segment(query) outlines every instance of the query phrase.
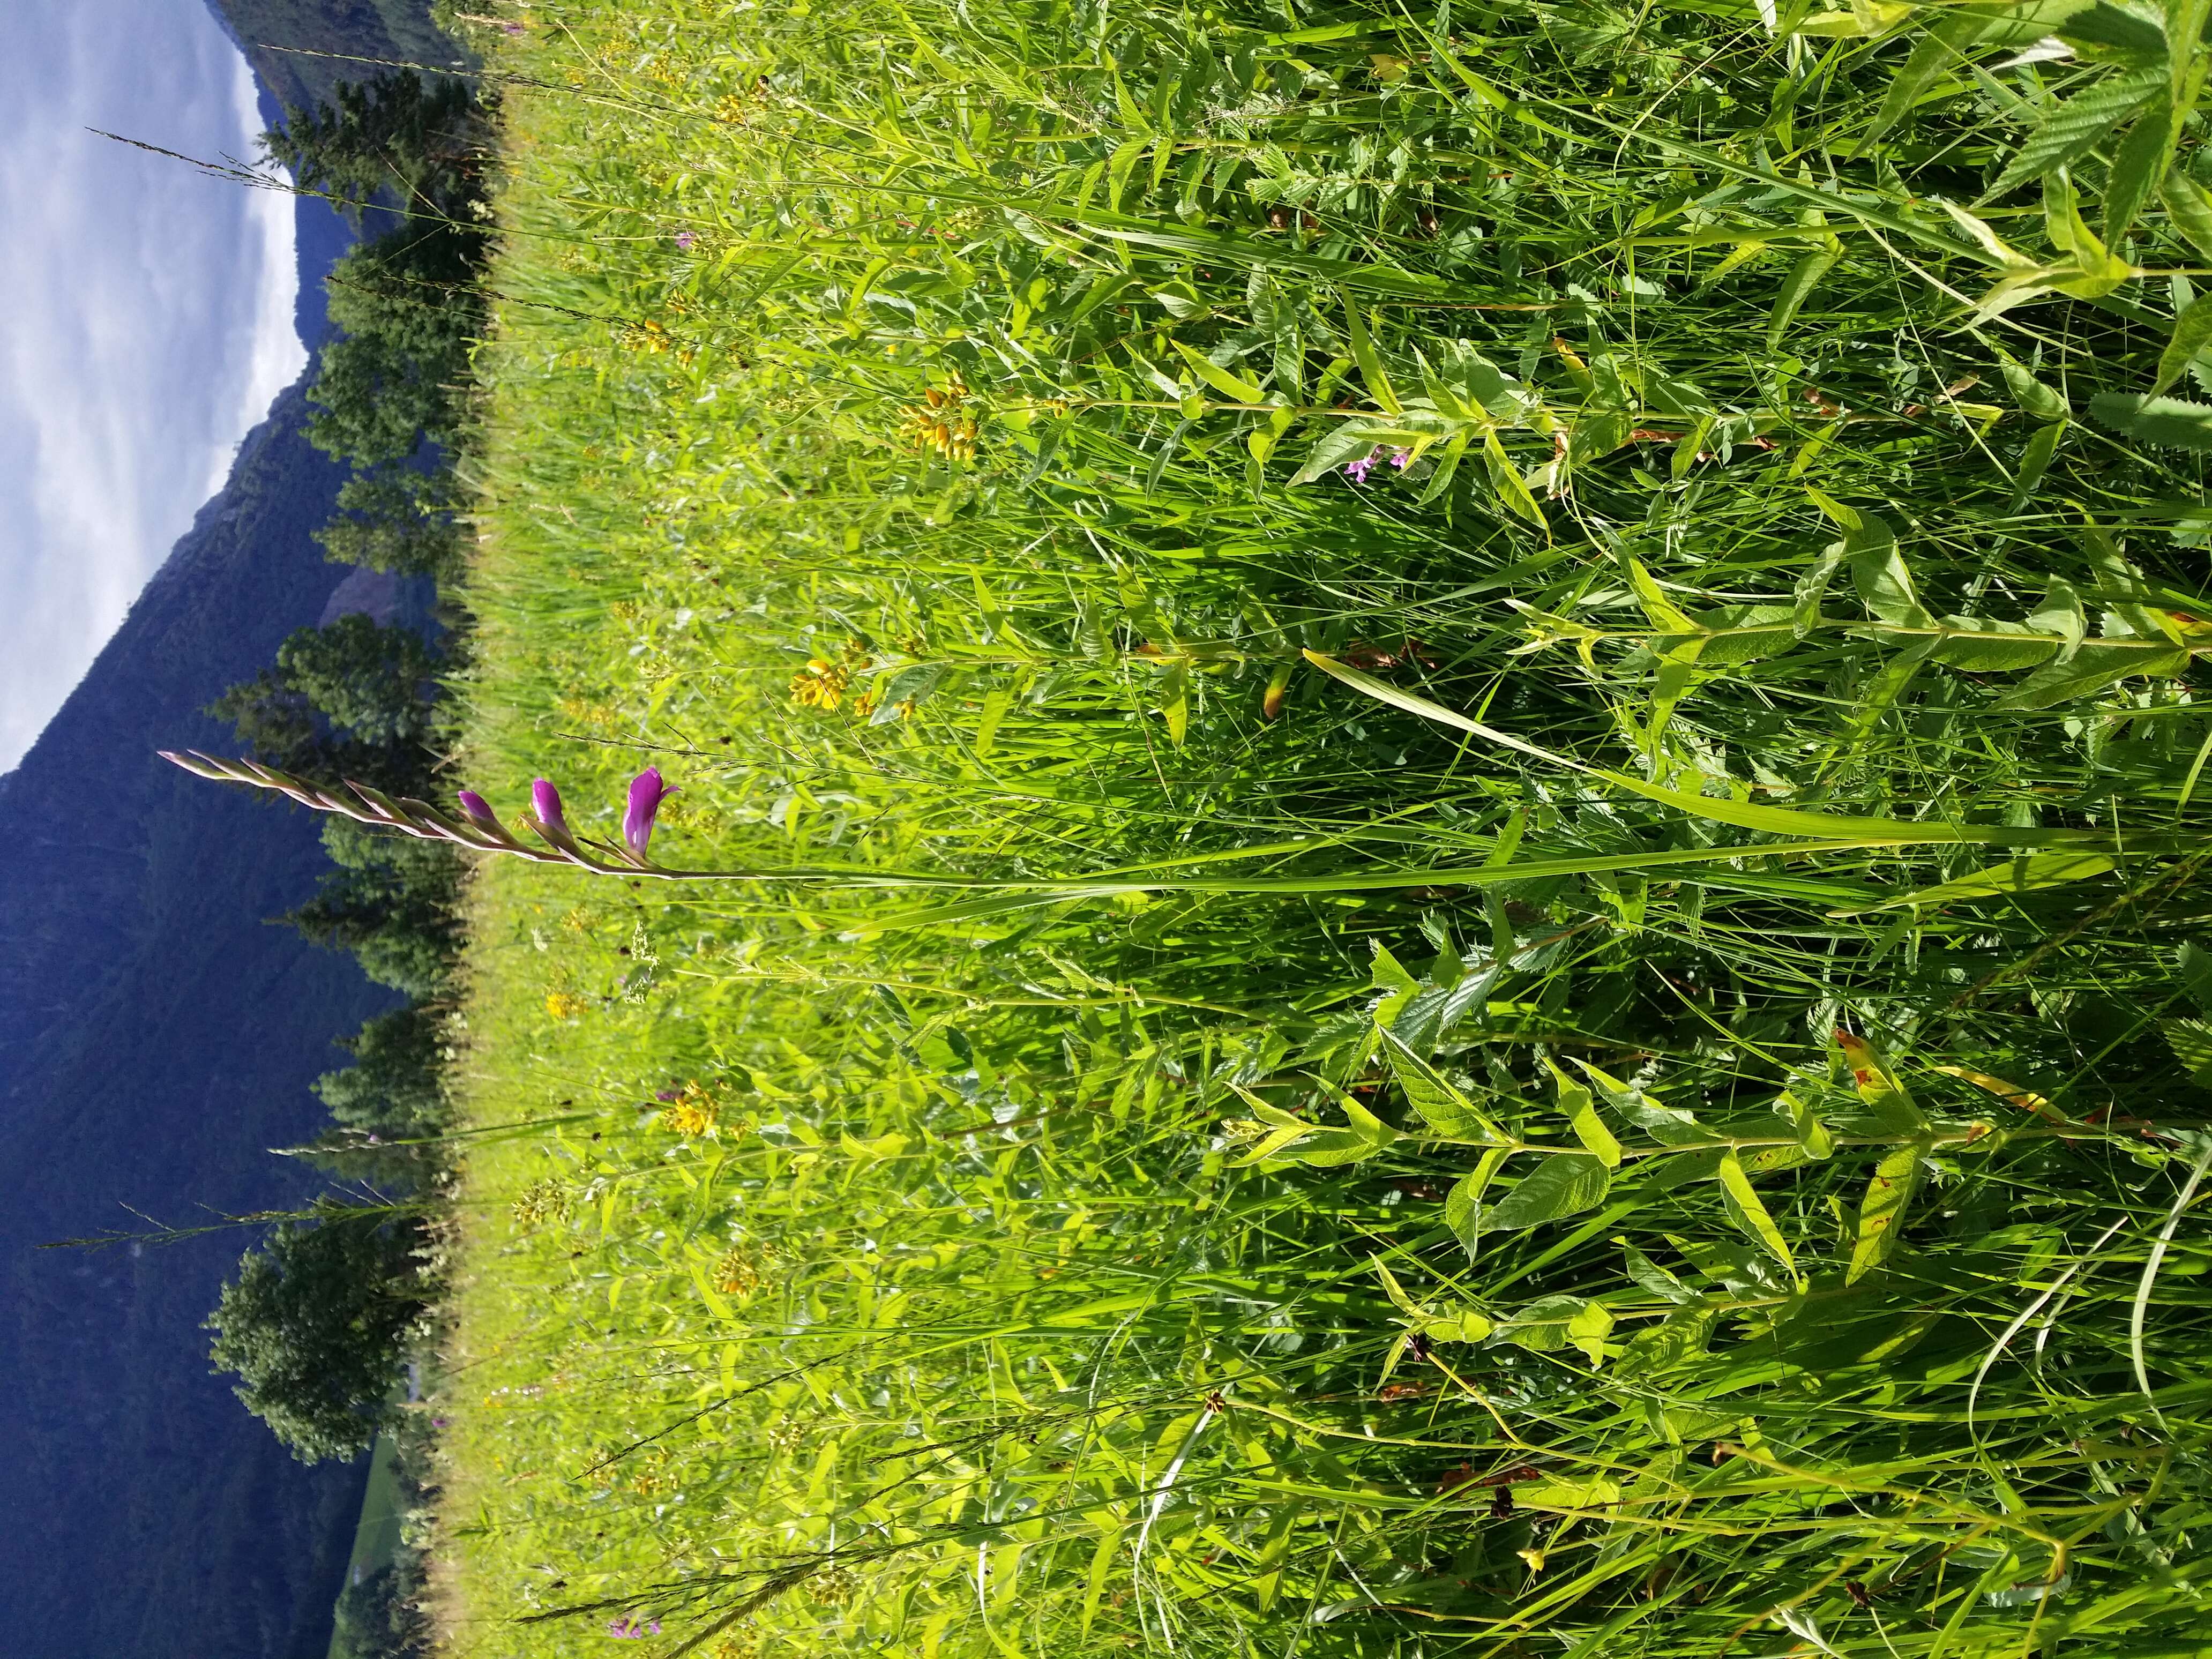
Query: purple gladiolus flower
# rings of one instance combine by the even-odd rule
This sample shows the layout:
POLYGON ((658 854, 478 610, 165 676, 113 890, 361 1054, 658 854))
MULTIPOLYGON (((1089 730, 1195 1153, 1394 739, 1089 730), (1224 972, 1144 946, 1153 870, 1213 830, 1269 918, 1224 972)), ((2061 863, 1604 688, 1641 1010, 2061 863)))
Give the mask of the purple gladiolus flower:
POLYGON ((532 787, 532 800, 534 814, 540 823, 558 834, 568 834, 559 791, 550 781, 540 778, 534 781, 532 787))
POLYGON ((1376 463, 1381 453, 1379 449, 1371 449, 1369 453, 1346 465, 1342 470, 1345 475, 1356 483, 1364 484, 1367 482, 1368 475, 1376 463))
POLYGON ((645 857, 658 811, 665 798, 677 792, 666 787, 658 767, 647 767, 630 785, 623 829, 623 837, 635 855, 641 860, 645 857))
POLYGON ((476 792, 465 788, 459 791, 458 798, 464 814, 473 823, 492 828, 498 827, 496 817, 484 798, 476 792))

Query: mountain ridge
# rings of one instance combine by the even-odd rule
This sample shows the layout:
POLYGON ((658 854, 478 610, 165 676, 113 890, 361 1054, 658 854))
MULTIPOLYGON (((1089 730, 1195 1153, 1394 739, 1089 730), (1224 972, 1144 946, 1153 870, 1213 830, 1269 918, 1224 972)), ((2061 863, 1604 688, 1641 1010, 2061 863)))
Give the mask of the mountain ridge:
MULTIPOLYGON (((204 507, 0 793, 0 1163, 14 1188, 0 1213, 0 1386, 17 1431, 0 1469, 0 1612, 21 1659, 324 1659, 366 1468, 298 1466, 210 1370, 203 1321, 252 1232, 226 1228, 167 1245, 46 1250, 52 1241, 294 1206, 313 1188, 309 1170, 267 1152, 310 1138, 325 1115, 309 1084, 346 1058, 331 1042, 396 1000, 342 957, 267 921, 307 900, 326 867, 313 815, 255 793, 209 786, 158 759, 158 748, 229 746, 205 704, 268 665, 284 635, 368 594, 310 536, 331 514, 343 470, 304 439, 313 362, 240 444, 224 489, 204 507)), ((220 0, 234 35, 281 12, 292 44, 314 45, 317 15, 333 20, 317 50, 400 56, 389 32, 362 52, 364 9, 356 0, 220 0)), ((351 234, 324 204, 300 201, 302 337, 324 336, 322 278, 351 234)), ((271 119, 278 104, 328 94, 264 52, 252 57, 271 119)))

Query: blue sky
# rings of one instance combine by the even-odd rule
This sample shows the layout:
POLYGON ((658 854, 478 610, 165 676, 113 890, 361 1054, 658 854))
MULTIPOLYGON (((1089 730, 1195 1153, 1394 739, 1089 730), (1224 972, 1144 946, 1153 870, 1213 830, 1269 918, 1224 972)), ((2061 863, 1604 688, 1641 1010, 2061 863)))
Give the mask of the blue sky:
POLYGON ((180 165, 94 137, 92 125, 197 155, 250 157, 260 122, 248 67, 199 0, 0 0, 9 43, 0 62, 0 773, 12 768, 76 684, 202 503, 222 485, 237 444, 306 362, 293 321, 297 284, 292 198, 207 180, 180 165))

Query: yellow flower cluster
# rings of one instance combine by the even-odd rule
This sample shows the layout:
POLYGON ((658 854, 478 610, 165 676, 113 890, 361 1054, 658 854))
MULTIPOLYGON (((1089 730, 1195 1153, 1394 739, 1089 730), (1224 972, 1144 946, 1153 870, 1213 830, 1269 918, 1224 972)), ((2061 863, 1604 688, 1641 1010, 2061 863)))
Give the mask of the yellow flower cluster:
POLYGON ((745 1245, 732 1245, 718 1261, 713 1272, 712 1281, 716 1291, 721 1294, 737 1296, 747 1295, 759 1287, 764 1278, 762 1262, 757 1254, 745 1245))
POLYGON ((714 1134, 720 1123, 720 1105, 696 1079, 686 1084, 676 1102, 669 1106, 659 1117, 662 1127, 687 1138, 696 1138, 714 1134))
POLYGON ((931 387, 927 391, 923 406, 908 410, 906 417, 909 437, 920 448, 964 462, 975 459, 979 428, 974 415, 964 407, 969 391, 957 372, 945 387, 931 387))
POLYGON ((790 683, 791 697, 799 705, 829 711, 837 708, 851 677, 845 665, 817 657, 810 659, 805 668, 790 683))
POLYGON ((548 1013, 556 1019, 567 1020, 586 1011, 590 1006, 586 1000, 562 991, 549 992, 544 1000, 544 1005, 548 1013))

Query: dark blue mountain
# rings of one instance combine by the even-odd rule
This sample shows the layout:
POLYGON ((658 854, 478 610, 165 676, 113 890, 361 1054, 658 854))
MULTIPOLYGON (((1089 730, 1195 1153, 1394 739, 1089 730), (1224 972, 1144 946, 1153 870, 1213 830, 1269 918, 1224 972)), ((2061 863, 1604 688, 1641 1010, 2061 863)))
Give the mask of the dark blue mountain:
MULTIPOLYGON (((267 666, 285 635, 346 609, 420 611, 421 596, 326 563, 310 532, 330 518, 342 471, 305 441, 304 380, 242 444, 225 490, 207 505, 41 738, 0 785, 0 1390, 9 1430, 0 1478, 0 1623, 12 1659, 323 1659, 366 1468, 299 1466, 209 1369, 202 1322, 252 1236, 235 1230, 159 1248, 40 1249, 51 1241, 235 1212, 292 1206, 312 1191, 311 1172, 267 1151, 310 1138, 324 1116, 309 1084, 345 1058, 331 1043, 394 1001, 343 957, 267 922, 306 900, 325 866, 312 816, 276 801, 206 784, 159 761, 156 748, 228 749, 226 732, 199 711, 221 691, 267 666)), ((327 206, 301 204, 302 334, 322 337, 322 276, 349 238, 327 206)), ((367 37, 361 4, 329 0, 343 24, 325 49, 397 51, 367 37)), ((279 9, 312 45, 314 0, 289 0, 279 9)), ((389 0, 368 13, 416 14, 420 0, 389 0)))

